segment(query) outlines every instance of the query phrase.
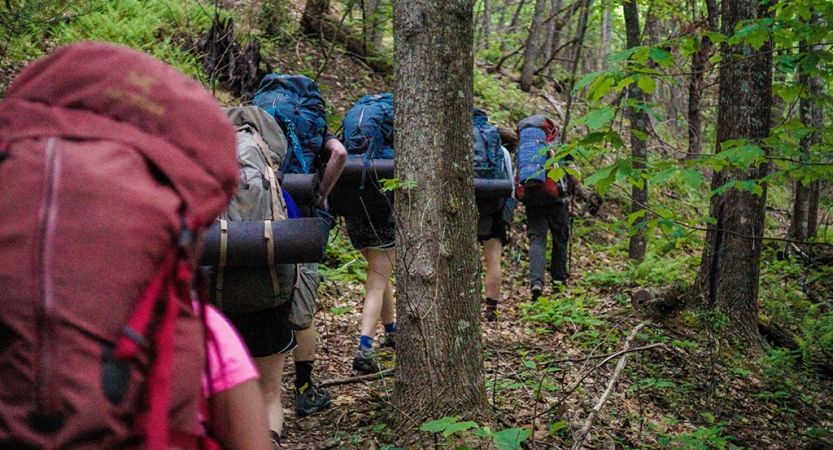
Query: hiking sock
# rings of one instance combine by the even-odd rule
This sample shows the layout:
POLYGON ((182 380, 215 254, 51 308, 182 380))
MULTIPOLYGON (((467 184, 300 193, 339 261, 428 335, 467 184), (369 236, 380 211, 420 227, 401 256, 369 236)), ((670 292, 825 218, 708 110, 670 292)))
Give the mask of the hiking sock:
POLYGON ((384 329, 386 333, 395 333, 396 331, 396 323, 395 321, 389 324, 382 324, 384 325, 384 329))
POLYGON ((296 361, 295 364, 296 377, 294 383, 296 388, 300 390, 302 388, 307 384, 312 385, 311 379, 311 375, 313 368, 315 360, 309 361, 296 361))
POLYGON ((360 337, 360 342, 359 346, 362 351, 366 353, 367 352, 371 350, 373 345, 374 340, 368 336, 362 335, 360 337))

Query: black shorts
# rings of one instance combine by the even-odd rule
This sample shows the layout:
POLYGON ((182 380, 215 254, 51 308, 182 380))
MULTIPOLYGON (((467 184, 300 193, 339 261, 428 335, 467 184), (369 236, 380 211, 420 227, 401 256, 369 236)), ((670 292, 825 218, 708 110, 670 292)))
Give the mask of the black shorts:
POLYGON ((352 245, 356 250, 362 250, 366 248, 370 248, 382 250, 392 249, 395 245, 395 223, 393 217, 391 216, 384 220, 371 220, 366 217, 345 217, 345 227, 352 245))
POLYGON ((499 212, 486 216, 479 216, 478 221, 478 234, 477 239, 481 244, 485 241, 491 239, 499 239, 503 246, 509 242, 506 223, 503 218, 503 211, 497 211, 499 212))
POLYGON ((240 313, 224 313, 237 330, 244 341, 249 351, 253 357, 265 357, 293 350, 297 345, 294 332, 288 321, 290 302, 288 301, 278 307, 263 311, 240 313))

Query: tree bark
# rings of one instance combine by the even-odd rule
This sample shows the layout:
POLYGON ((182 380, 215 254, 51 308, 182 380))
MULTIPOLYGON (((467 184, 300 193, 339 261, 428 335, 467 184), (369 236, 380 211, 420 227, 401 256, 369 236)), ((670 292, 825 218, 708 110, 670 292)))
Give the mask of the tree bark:
MULTIPOLYGON (((640 107, 645 99, 645 93, 634 83, 629 89, 629 99, 635 103, 628 107, 627 113, 630 123, 631 133, 630 138, 632 165, 635 170, 641 170, 646 167, 647 151, 647 146, 643 136, 647 136, 648 115, 644 108, 640 107), (634 131, 641 133, 642 139, 634 131)), ((623 12, 626 29, 627 48, 633 48, 641 45, 641 37, 636 0, 623 0, 623 12)), ((642 228, 647 219, 644 215, 634 220, 632 224, 638 231, 630 236, 628 255, 629 259, 638 262, 644 261, 647 248, 647 238, 642 228)), ((647 180, 642 179, 642 186, 632 185, 632 199, 631 214, 646 210, 648 202, 648 189, 647 180)))
POLYGON ((597 62, 597 71, 604 71, 607 67, 607 57, 611 39, 612 31, 611 10, 609 5, 605 4, 604 10, 602 14, 600 36, 600 44, 597 62))
POLYGON ((379 7, 382 0, 363 0, 363 37, 366 48, 371 51, 378 51, 381 47, 383 37, 382 20, 379 13, 379 7))
MULTIPOLYGON (((685 159, 695 159, 701 155, 702 151, 702 93, 704 89, 705 72, 714 47, 712 41, 708 37, 702 36, 700 44, 700 49, 692 55, 691 69, 692 73, 689 79, 688 104, 688 152, 685 159)), ((706 0, 707 14, 707 30, 717 32, 719 25, 718 8, 716 0, 706 0)))
MULTIPOLYGON (((710 216, 714 221, 707 231, 702 260, 696 283, 699 295, 699 307, 708 310, 719 310, 729 318, 729 325, 720 329, 732 340, 753 354, 761 351, 761 339, 757 324, 760 263, 767 191, 767 185, 763 184, 759 195, 732 187, 710 198, 710 216)), ((719 77, 719 104, 715 152, 720 152, 724 143, 731 140, 744 139, 767 150, 762 140, 770 135, 772 72, 771 41, 757 50, 741 44, 721 46, 722 60, 719 77)), ((735 28, 741 21, 759 19, 767 15, 767 4, 761 4, 756 0, 724 0, 722 7, 722 32, 728 36, 733 35, 735 28)), ((746 169, 724 169, 714 174, 712 181, 712 190, 737 181, 761 180, 769 170, 766 163, 746 169)))
POLYGON ((547 4, 547 0, 536 0, 534 13, 524 49, 523 60, 523 64, 520 77, 520 89, 527 92, 531 89, 533 78, 536 68, 536 62, 541 55, 542 44, 541 37, 545 36, 544 29, 545 12, 547 4))
POLYGON ((419 2, 395 0, 394 9, 395 99, 395 121, 396 177, 414 183, 414 187, 397 190, 395 205, 397 220, 397 366, 393 399, 396 413, 394 427, 411 429, 427 420, 457 415, 468 420, 494 422, 486 396, 480 317, 480 254, 476 239, 477 214, 472 189, 473 171, 470 157, 473 95, 472 0, 448 0, 440 2, 419 2))

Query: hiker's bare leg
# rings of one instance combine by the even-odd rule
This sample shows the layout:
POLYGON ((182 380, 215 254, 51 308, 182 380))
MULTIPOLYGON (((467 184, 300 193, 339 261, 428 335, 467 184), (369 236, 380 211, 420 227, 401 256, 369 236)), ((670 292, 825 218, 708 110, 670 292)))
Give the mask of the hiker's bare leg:
POLYGON ((263 397, 266 407, 266 411, 269 422, 269 428, 281 435, 284 417, 281 395, 282 376, 285 360, 285 354, 281 353, 265 357, 257 358, 253 358, 260 374, 260 386, 263 393, 263 397))
POLYGON ((212 435, 217 439, 224 449, 235 450, 272 450, 271 446, 268 421, 261 388, 257 380, 252 379, 221 392, 214 394, 210 403, 211 411, 209 418, 212 435))
POLYGON ((389 323, 393 321, 393 301, 391 279, 393 268, 393 262, 395 258, 395 249, 386 250, 368 249, 361 250, 368 263, 368 268, 366 286, 366 296, 362 310, 361 334, 371 338, 375 336, 378 323, 381 318, 389 323), (383 310, 387 317, 382 316, 383 310))
POLYGON ((500 300, 500 290, 502 278, 501 267, 502 245, 500 239, 492 238, 483 242, 483 250, 485 262, 485 274, 484 278, 485 296, 492 299, 500 300))
POLYGON ((317 338, 316 335, 315 321, 313 316, 313 320, 311 324, 307 329, 295 331, 297 346, 293 351, 293 361, 312 361, 316 359, 317 338))

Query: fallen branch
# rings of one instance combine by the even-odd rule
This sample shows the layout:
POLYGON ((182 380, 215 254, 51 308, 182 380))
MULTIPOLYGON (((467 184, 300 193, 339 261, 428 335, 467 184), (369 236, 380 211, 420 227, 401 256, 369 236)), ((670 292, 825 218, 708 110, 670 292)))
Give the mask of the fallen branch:
POLYGON ((392 376, 395 372, 395 368, 390 368, 377 373, 346 378, 326 380, 318 384, 320 388, 339 385, 350 384, 375 380, 392 376))
MULTIPOLYGON (((612 377, 605 391, 597 403, 591 411, 581 430, 579 431, 579 435, 571 450, 579 450, 583 448, 583 444, 592 427, 594 421, 603 406, 607 401, 612 393, 621 373, 624 368, 627 355, 623 354, 620 358, 612 377)), ((640 330, 645 326, 645 323, 641 323, 634 328, 626 340, 623 347, 625 351, 628 349, 640 330)))

